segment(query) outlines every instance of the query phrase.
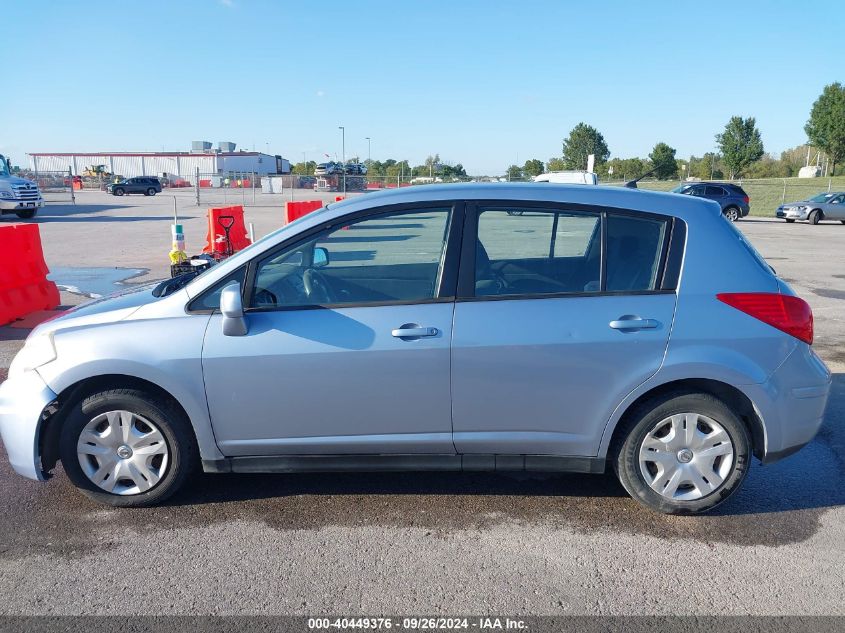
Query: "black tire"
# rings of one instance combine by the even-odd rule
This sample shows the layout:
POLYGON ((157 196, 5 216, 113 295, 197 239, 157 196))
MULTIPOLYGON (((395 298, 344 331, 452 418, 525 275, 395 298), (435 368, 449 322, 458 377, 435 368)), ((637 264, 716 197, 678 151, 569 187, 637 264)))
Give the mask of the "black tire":
POLYGON ((723 213, 728 220, 732 222, 736 222, 741 218, 741 214, 740 210, 736 207, 731 206, 725 209, 723 213))
POLYGON ((32 219, 37 214, 37 209, 29 209, 22 211, 17 211, 16 214, 18 218, 23 219, 32 219))
POLYGON ((845 224, 845 220, 841 220, 839 221, 843 224, 845 224))
POLYGON ((114 389, 92 394, 74 406, 63 424, 60 435, 59 453, 64 469, 72 483, 84 494, 93 500, 115 507, 143 507, 155 505, 165 500, 180 488, 198 463, 198 451, 190 424, 178 407, 166 400, 137 389, 114 389), (158 483, 145 492, 126 495, 113 494, 102 489, 87 476, 81 467, 77 453, 77 443, 81 433, 87 424, 98 415, 114 410, 125 410, 144 417, 156 426, 164 438, 168 451, 168 463, 158 483))
POLYGON ((796 221, 793 219, 785 219, 785 222, 788 223, 793 223, 796 221))
POLYGON ((156 195, 156 191, 155 189, 151 187, 146 190, 146 195, 148 196, 152 196, 156 195))
POLYGON ((702 393, 678 392, 644 402, 628 414, 611 447, 610 455, 617 475, 624 488, 634 499, 659 512, 670 514, 694 514, 710 510, 726 500, 740 487, 747 473, 751 457, 751 445, 746 427, 724 403, 710 394, 702 393), (722 426, 729 436, 733 446, 734 458, 729 472, 720 486, 710 493, 695 500, 672 500, 652 489, 646 481, 640 469, 639 452, 641 445, 649 433, 658 423, 672 415, 687 412, 697 413, 708 417, 722 426))
POLYGON ((113 195, 118 196, 122 196, 125 194, 125 190, 123 188, 117 187, 119 188, 114 188, 113 193, 113 195))
POLYGON ((808 215, 808 220, 810 224, 817 225, 823 218, 823 213, 819 209, 815 209, 808 215))

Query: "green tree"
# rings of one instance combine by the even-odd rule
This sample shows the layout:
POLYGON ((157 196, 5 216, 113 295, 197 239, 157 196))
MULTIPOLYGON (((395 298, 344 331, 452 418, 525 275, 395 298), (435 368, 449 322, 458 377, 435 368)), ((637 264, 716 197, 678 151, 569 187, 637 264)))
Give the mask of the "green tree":
POLYGON ((764 150, 760 133, 756 126, 756 121, 754 117, 743 118, 739 116, 733 116, 726 125, 723 133, 716 135, 716 141, 720 149, 725 166, 730 170, 730 179, 743 175, 743 171, 752 163, 758 160, 763 156, 764 150))
POLYGON ((655 174, 657 178, 662 180, 669 179, 674 179, 678 177, 678 163, 675 157, 677 151, 664 142, 659 142, 654 147, 649 156, 649 158, 653 166, 652 168, 657 170, 655 174))
POLYGON ((522 169, 523 172, 526 177, 532 178, 543 173, 545 169, 544 164, 541 160, 537 159, 531 159, 526 161, 522 169))
POLYGON ((796 147, 787 149, 781 152, 780 159, 781 164, 786 177, 797 176, 801 168, 805 166, 808 154, 812 151, 809 145, 805 144, 796 147))
POLYGON ((462 165, 459 163, 456 165, 445 164, 441 165, 440 173, 444 179, 458 180, 466 177, 466 172, 462 165))
POLYGON ((510 165, 507 169, 506 173, 506 177, 510 180, 521 180, 523 176, 521 168, 517 165, 510 165))
POLYGON ((597 169, 600 176, 611 180, 630 180, 638 177, 642 175, 650 169, 650 167, 647 162, 639 158, 630 158, 624 159, 615 157, 597 169), (613 170, 612 175, 610 171, 611 166, 613 170))
POLYGON ((385 168, 385 174, 388 184, 399 182, 406 182, 412 176, 412 170, 407 160, 399 161, 393 159, 384 160, 385 168))
POLYGON ((563 141, 563 160, 566 169, 576 169, 583 170, 587 168, 588 155, 594 154, 596 166, 603 164, 610 157, 610 152, 602 135, 593 127, 581 122, 571 130, 568 138, 563 141))
POLYGON ((316 168, 317 163, 314 161, 309 161, 305 162, 300 162, 293 165, 291 169, 293 174, 300 175, 313 175, 316 168))
POLYGON ((836 164, 845 160, 845 87, 837 82, 825 87, 822 93, 812 106, 810 118, 804 128, 810 142, 814 146, 822 150, 830 157, 832 164, 831 175, 835 173, 836 164))
POLYGON ((440 164, 440 158, 438 153, 434 155, 430 155, 426 158, 425 163, 425 173, 421 173, 420 175, 427 175, 433 177, 438 171, 440 164))
POLYGON ((705 180, 716 179, 720 179, 724 177, 723 170, 721 164, 721 157, 718 153, 709 152, 704 154, 701 158, 691 157, 690 175, 705 180))
POLYGON ((547 168, 549 172, 556 171, 562 171, 566 169, 566 165, 564 159, 556 157, 552 157, 547 162, 547 168))

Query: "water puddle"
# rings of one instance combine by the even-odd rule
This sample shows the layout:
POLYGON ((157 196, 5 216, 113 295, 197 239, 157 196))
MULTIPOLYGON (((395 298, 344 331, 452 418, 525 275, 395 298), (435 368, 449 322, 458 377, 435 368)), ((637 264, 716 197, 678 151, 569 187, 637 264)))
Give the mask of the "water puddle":
POLYGON ((147 273, 149 269, 137 268, 91 267, 53 267, 48 275, 48 279, 55 282, 60 289, 94 298, 98 298, 122 289, 129 285, 127 281, 147 273))

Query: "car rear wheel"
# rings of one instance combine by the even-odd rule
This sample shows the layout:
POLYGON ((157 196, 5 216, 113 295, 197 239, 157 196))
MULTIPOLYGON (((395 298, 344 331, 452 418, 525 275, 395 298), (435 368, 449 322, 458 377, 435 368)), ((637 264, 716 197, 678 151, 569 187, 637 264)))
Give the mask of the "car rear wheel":
POLYGON ((146 195, 150 196, 154 196, 156 194, 156 190, 153 188, 148 188, 146 192, 146 195))
POLYGON ((114 195, 117 196, 123 196, 125 192, 123 188, 115 188, 113 191, 114 195))
POLYGON ((725 209, 724 214, 727 219, 732 222, 736 222, 740 217, 738 209, 735 207, 729 207, 725 209))
POLYGON ((141 507, 157 504, 169 497, 181 486, 196 464, 197 452, 189 423, 178 408, 161 398, 137 389, 116 389, 97 393, 86 398, 72 409, 62 428, 59 450, 64 469, 72 482, 87 496, 97 501, 116 507, 141 507))
POLYGON ((823 219, 823 215, 820 210, 816 209, 809 214, 808 219, 811 224, 816 225, 823 219))
POLYGON ((17 217, 21 219, 32 219, 36 215, 37 209, 26 209, 28 210, 20 211, 16 212, 17 217))
POLYGON ((745 477, 750 461, 751 448, 748 433, 744 425, 724 403, 707 393, 679 393, 644 403, 631 413, 612 450, 615 469, 622 485, 634 499, 657 511, 672 514, 689 514, 708 511, 724 501, 739 488, 745 477))

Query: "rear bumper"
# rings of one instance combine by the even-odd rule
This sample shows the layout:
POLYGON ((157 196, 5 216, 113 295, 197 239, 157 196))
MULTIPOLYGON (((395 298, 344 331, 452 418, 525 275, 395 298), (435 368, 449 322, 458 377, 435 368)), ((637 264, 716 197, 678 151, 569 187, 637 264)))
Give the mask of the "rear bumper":
POLYGON ((831 373, 809 345, 799 344, 786 360, 765 383, 754 385, 743 385, 742 388, 753 402, 764 427, 765 443, 762 459, 763 463, 772 463, 797 451, 813 439, 823 422, 831 384, 831 373))
POLYGON ((47 478, 42 470, 39 449, 39 437, 42 415, 45 409, 57 396, 44 382, 36 371, 27 371, 0 384, 0 434, 12 467, 18 474, 31 479, 43 481, 47 478))

